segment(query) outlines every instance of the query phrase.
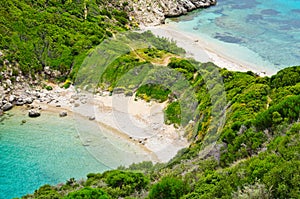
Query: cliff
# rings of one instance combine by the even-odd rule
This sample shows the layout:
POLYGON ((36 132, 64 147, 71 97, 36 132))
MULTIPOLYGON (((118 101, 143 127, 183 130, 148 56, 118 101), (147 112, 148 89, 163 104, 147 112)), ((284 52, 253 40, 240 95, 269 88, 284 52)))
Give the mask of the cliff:
POLYGON ((154 0, 150 0, 138 1, 134 0, 129 2, 122 2, 126 4, 131 8, 130 12, 131 16, 135 18, 141 25, 156 25, 163 24, 167 17, 174 17, 182 15, 188 12, 198 8, 203 8, 211 6, 216 4, 216 0, 154 0))

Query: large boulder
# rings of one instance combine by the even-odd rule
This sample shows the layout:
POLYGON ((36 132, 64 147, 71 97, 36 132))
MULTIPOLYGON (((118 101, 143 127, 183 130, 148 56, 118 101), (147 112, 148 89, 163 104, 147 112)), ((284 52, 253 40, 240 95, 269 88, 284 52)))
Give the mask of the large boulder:
POLYGON ((16 100, 16 96, 14 95, 10 95, 9 98, 9 102, 12 103, 16 100))
POLYGON ((15 105, 20 106, 24 105, 24 102, 22 98, 19 98, 15 103, 15 105))
POLYGON ((34 100, 32 97, 27 97, 23 100, 25 104, 32 104, 34 100))
POLYGON ((92 120, 90 121, 95 120, 95 116, 89 116, 89 120, 92 120))
POLYGON ((41 115, 39 111, 34 109, 31 109, 30 111, 29 109, 28 116, 33 118, 38 117, 41 115))
POLYGON ((2 109, 3 111, 7 111, 11 109, 13 106, 11 103, 7 103, 3 105, 2 109))
POLYGON ((67 116, 67 112, 65 111, 63 111, 59 113, 59 116, 62 117, 66 117, 67 116))

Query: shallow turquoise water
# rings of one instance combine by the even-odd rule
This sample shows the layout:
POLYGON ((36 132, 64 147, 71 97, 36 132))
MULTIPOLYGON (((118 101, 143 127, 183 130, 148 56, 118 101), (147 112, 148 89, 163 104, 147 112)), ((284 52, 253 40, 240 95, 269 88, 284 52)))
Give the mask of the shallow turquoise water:
POLYGON ((72 177, 79 179, 85 177, 88 172, 101 172, 109 168, 96 160, 85 148, 78 137, 71 118, 60 118, 55 114, 43 113, 42 117, 32 119, 27 117, 26 111, 15 109, 10 112, 13 116, 6 116, 5 120, 0 123, 0 166, 1 170, 0 179, 0 198, 8 198, 17 197, 27 193, 31 193, 36 189, 43 184, 54 184, 63 182, 72 177), (21 126, 21 121, 25 119, 27 122, 21 126))
POLYGON ((197 10, 186 16, 180 17, 171 23, 175 24, 178 29, 207 38, 212 42, 217 42, 219 46, 225 44, 229 54, 236 53, 239 58, 246 61, 250 61, 257 65, 262 69, 267 67, 276 71, 289 66, 300 65, 300 0, 274 0, 270 1, 258 0, 242 0, 238 1, 232 0, 219 0, 217 6, 202 10, 197 10), (249 58, 241 52, 238 46, 242 46, 247 48, 256 53, 260 59, 266 62, 258 61, 255 57, 249 58))
POLYGON ((44 184, 50 184, 54 185, 59 183, 64 182, 72 177, 79 179, 85 178, 88 173, 95 172, 102 172, 109 169, 115 168, 120 165, 125 165, 147 159, 146 155, 142 153, 140 148, 132 146, 121 138, 116 137, 100 128, 95 121, 91 121, 76 116, 71 116, 60 118, 57 113, 45 112, 44 110, 41 117, 37 118, 29 118, 25 109, 21 107, 17 107, 10 111, 0 123, 0 198, 6 199, 15 197, 19 197, 28 193, 32 193, 39 187, 44 184), (82 143, 86 143, 86 139, 89 139, 88 146, 82 143), (24 119, 28 122, 21 124, 24 119))

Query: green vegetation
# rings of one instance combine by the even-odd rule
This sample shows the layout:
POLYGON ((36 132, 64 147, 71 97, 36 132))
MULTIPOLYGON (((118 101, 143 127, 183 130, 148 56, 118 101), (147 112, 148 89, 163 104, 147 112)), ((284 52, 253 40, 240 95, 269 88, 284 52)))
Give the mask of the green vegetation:
MULTIPOLYGON (((220 69, 210 63, 202 64, 199 70, 187 69, 194 61, 174 58, 169 65, 176 69, 182 65, 182 69, 186 70, 184 74, 193 73, 193 78, 189 79, 189 83, 195 90, 198 102, 197 109, 199 113, 195 119, 196 129, 190 131, 187 124, 187 135, 192 142, 189 148, 183 149, 168 163, 154 165, 150 162, 130 165, 129 168, 121 167, 114 171, 109 171, 102 174, 89 174, 87 180, 80 184, 76 181, 67 183, 60 188, 48 186, 42 187, 34 193, 33 198, 50 195, 59 198, 71 196, 73 192, 82 194, 97 191, 105 197, 118 198, 211 198, 298 198, 300 194, 300 160, 299 156, 300 146, 300 129, 299 120, 300 94, 299 89, 300 81, 283 80, 282 74, 297 78, 300 76, 299 67, 293 67, 282 70, 278 74, 271 77, 259 77, 252 73, 232 72, 224 69, 220 69), (211 93, 221 93, 220 89, 217 85, 211 88, 210 95, 207 90, 208 82, 217 82, 207 78, 217 70, 223 79, 227 99, 225 124, 221 131, 217 144, 220 148, 220 152, 215 152, 219 158, 209 155, 204 159, 199 156, 205 135, 210 136, 209 131, 214 128, 213 118, 219 115, 213 115, 212 98, 211 93), (281 85, 274 84, 277 80, 281 85), (298 70, 298 75, 293 74, 298 70)), ((137 89, 139 96, 146 95, 150 98, 170 100, 171 91, 160 85, 146 84, 137 89)), ((166 110, 166 117, 169 123, 175 123, 180 124, 180 103, 173 97, 174 102, 170 102, 166 110)), ((222 99, 216 99, 217 104, 222 99)))
POLYGON ((180 104, 177 102, 174 102, 170 103, 167 107, 165 111, 166 120, 165 123, 168 124, 172 124, 172 123, 176 124, 180 124, 181 120, 181 119, 180 115, 181 117, 180 104))
POLYGON ((188 186, 187 188, 188 185, 180 179, 179 179, 172 177, 163 177, 161 181, 153 185, 149 193, 149 199, 174 199, 179 198, 185 194, 186 192, 187 194, 188 186))
POLYGON ((171 91, 169 89, 165 88, 164 87, 160 85, 155 85, 148 84, 140 86, 137 90, 136 95, 137 96, 145 100, 146 101, 150 101, 150 99, 155 99, 159 101, 159 102, 163 102, 167 100, 169 95, 171 91))
POLYGON ((72 178, 63 185, 54 187, 55 186, 45 185, 43 186, 32 195, 28 195, 22 198, 59 198, 70 199, 74 198, 79 199, 99 199, 107 199, 124 197, 133 194, 137 195, 142 195, 144 190, 148 188, 149 183, 149 179, 143 174, 139 172, 122 171, 118 170, 111 170, 113 171, 108 171, 102 174, 96 174, 92 173, 88 174, 87 179, 84 183, 83 181, 77 182, 72 178))
POLYGON ((108 199, 112 198, 105 193, 105 192, 100 189, 96 188, 84 187, 86 188, 81 189, 77 191, 75 191, 69 194, 65 197, 63 198, 68 199, 80 198, 85 199, 108 199))
POLYGON ((126 30, 130 26, 127 14, 122 9, 115 6, 112 3, 110 8, 106 1, 90 0, 69 1, 43 0, 7 0, 1 4, 0 13, 0 48, 4 56, 0 57, 0 69, 3 70, 2 61, 7 60, 12 63, 16 61, 24 75, 34 77, 43 71, 44 67, 49 66, 51 70, 58 70, 61 74, 57 78, 64 79, 69 76, 73 77, 90 49, 96 46, 106 38, 112 36, 113 33, 126 30))

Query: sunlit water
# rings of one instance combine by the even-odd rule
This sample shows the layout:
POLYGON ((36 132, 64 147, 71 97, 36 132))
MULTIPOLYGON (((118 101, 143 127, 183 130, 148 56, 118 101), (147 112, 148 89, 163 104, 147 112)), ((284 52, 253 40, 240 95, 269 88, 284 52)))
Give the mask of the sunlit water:
POLYGON ((195 11, 185 16, 173 19, 168 22, 172 24, 181 31, 186 31, 205 38, 211 42, 216 43, 220 46, 224 46, 224 53, 247 62, 251 62, 262 69, 267 68, 275 72, 283 68, 290 66, 300 65, 300 0, 272 0, 267 1, 261 0, 219 0, 217 6, 211 7, 207 9, 195 11), (249 49, 257 55, 249 57, 249 49))
POLYGON ((32 193, 40 186, 44 184, 50 184, 54 185, 65 181, 73 177, 77 179, 85 178, 88 173, 95 172, 102 172, 109 169, 115 168, 120 165, 127 165, 133 162, 138 162, 142 160, 148 160, 144 153, 142 153, 140 148, 133 146, 122 138, 114 137, 112 133, 105 132, 95 121, 91 121, 82 118, 69 116, 60 118, 57 113, 45 112, 44 110, 41 117, 35 118, 28 118, 27 111, 23 108, 17 107, 0 119, 6 118, 0 124, 0 198, 6 199, 15 197, 19 197, 28 193, 32 193), (26 123, 22 124, 22 120, 26 120, 26 123))

